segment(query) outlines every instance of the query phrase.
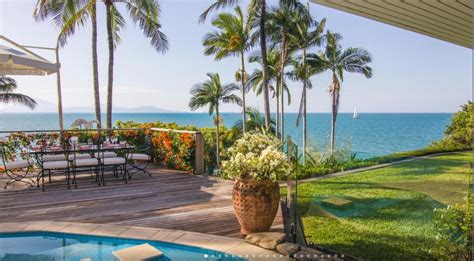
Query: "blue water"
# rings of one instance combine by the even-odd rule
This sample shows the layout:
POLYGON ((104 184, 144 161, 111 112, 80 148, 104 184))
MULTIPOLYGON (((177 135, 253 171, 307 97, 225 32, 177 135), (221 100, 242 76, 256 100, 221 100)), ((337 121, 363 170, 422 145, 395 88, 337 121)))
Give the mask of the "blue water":
POLYGON ((169 243, 152 241, 148 242, 140 240, 93 236, 77 235, 61 233, 45 232, 21 232, 17 233, 10 233, 0 234, 0 261, 70 261, 78 261, 85 258, 89 258, 94 261, 104 261, 115 260, 111 252, 145 243, 148 243, 165 254, 158 261, 181 260, 197 261, 202 260, 232 260, 239 261, 244 259, 236 257, 216 251, 205 249, 169 243))
MULTIPOLYGON (((357 154, 358 157, 364 158, 423 148, 442 137, 445 127, 449 124, 452 114, 448 113, 362 113, 358 119, 353 119, 351 114, 340 113, 337 119, 336 145, 357 154)), ((195 125, 199 127, 212 127, 212 119, 207 113, 116 113, 113 118, 114 122, 118 120, 124 121, 129 120, 140 122, 160 121, 165 122, 175 122, 180 125, 195 125)), ((0 117, 0 130, 8 130, 57 129, 57 115, 48 113, 14 114, 2 113, 0 117)), ((330 113, 309 113, 308 118, 308 142, 310 146, 316 147, 321 151, 326 150, 329 139, 330 127, 330 113)), ((301 145, 301 139, 302 129, 295 127, 296 113, 288 113, 285 117, 285 135, 291 135, 294 141, 301 145)), ((68 113, 64 115, 65 126, 69 126, 77 118, 95 119, 93 113, 68 113)), ((229 127, 242 117, 239 113, 223 113, 224 124, 229 127)))

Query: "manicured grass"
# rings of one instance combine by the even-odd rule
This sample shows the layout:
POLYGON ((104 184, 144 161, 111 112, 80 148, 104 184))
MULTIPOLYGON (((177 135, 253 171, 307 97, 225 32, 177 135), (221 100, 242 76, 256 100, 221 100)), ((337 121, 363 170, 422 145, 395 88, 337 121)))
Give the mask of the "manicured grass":
POLYGON ((329 249, 370 260, 398 260, 431 259, 441 258, 436 246, 433 218, 433 209, 444 207, 449 204, 461 203, 468 192, 469 162, 473 159, 470 152, 456 154, 424 159, 380 169, 302 184, 298 186, 298 209, 302 219, 307 241, 315 243, 329 249), (337 197, 350 200, 354 203, 347 209, 332 208, 321 204, 321 201, 330 197, 337 197))

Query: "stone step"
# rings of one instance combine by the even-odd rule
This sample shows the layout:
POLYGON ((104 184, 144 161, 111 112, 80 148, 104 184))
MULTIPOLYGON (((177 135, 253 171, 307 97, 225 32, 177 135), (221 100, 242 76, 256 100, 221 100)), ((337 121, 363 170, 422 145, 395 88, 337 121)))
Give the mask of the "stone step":
POLYGON ((144 244, 127 248, 115 251, 112 254, 121 261, 138 261, 155 259, 159 257, 163 256, 163 253, 159 250, 152 246, 146 243, 144 244))

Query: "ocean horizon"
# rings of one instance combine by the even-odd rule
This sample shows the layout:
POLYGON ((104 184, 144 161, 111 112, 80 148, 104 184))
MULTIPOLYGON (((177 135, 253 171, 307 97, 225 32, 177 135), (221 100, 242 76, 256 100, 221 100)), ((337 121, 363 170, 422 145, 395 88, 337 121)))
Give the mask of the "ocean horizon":
MULTIPOLYGON (((444 130, 449 123, 453 113, 359 113, 359 118, 353 120, 352 113, 339 113, 337 120, 336 137, 336 146, 355 154, 361 158, 365 158, 424 148, 433 142, 442 138, 444 130)), ((168 112, 164 113, 113 113, 113 122, 120 121, 153 122, 159 121, 169 123, 174 122, 179 125, 193 125, 199 127, 213 127, 212 117, 205 113, 168 112)), ((0 131, 51 130, 58 129, 58 118, 56 113, 0 113, 0 131)), ((315 148, 322 151, 326 150, 330 134, 330 113, 308 113, 308 146, 315 148)), ((295 142, 301 146, 302 140, 302 130, 301 125, 297 128, 295 124, 297 113, 285 113, 285 135, 290 135, 295 142)), ((64 113, 64 124, 65 128, 69 127, 73 121, 79 118, 90 120, 95 118, 95 113, 64 113)), ((241 117, 240 113, 222 113, 225 127, 232 127, 241 117)))

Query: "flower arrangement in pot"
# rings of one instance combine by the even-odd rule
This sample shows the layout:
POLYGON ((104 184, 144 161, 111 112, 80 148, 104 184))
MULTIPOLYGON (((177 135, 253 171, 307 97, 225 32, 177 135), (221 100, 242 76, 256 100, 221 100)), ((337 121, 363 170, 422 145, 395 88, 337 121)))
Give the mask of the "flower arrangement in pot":
POLYGON ((245 235, 253 233, 269 231, 277 212, 280 198, 278 180, 283 178, 288 175, 291 169, 291 165, 284 154, 279 149, 279 142, 276 138, 262 134, 256 133, 251 134, 247 133, 234 144, 227 152, 228 160, 222 162, 222 173, 224 177, 236 180, 233 187, 233 204, 236 215, 241 227, 241 233, 245 235))

